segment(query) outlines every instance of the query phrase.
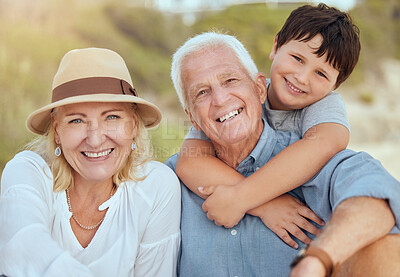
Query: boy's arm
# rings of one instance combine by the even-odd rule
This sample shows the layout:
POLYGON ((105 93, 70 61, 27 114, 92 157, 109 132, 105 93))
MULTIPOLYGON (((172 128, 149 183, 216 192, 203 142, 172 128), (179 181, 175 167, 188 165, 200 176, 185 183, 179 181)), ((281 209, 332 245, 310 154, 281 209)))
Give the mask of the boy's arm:
POLYGON ((232 186, 204 187, 202 193, 209 196, 203 205, 203 210, 208 213, 210 219, 218 222, 226 227, 231 227, 237 224, 246 212, 259 206, 301 185, 310 179, 337 153, 346 148, 349 140, 349 132, 347 128, 342 125, 334 123, 323 123, 310 128, 305 134, 303 138, 287 147, 256 172, 236 185, 232 186))
POLYGON ((211 142, 199 139, 184 139, 177 162, 176 169, 176 173, 185 185, 193 192, 204 199, 208 196, 201 193, 198 188, 206 186, 230 185, 234 185, 245 179, 245 177, 216 157, 214 148, 211 142))
MULTIPOLYGON (((213 186, 224 185, 235 185, 246 178, 214 156, 214 149, 211 143, 208 141, 196 139, 185 139, 176 165, 176 172, 186 186, 196 194, 206 200, 207 195, 201 193, 198 188, 202 184, 212 184, 213 186)), ((309 243, 311 240, 301 229, 305 230, 314 235, 318 235, 321 231, 307 220, 307 218, 321 225, 325 223, 299 200, 289 195, 285 194, 270 201, 246 213, 260 217, 264 224, 280 237, 286 243, 294 248, 298 248, 298 244, 293 240, 289 233, 305 243, 309 243)))
MULTIPOLYGON (((246 178, 214 156, 214 149, 211 143, 208 141, 196 139, 185 139, 178 157, 176 168, 176 172, 187 187, 199 196, 206 200, 207 195, 202 194, 198 188, 204 184, 210 184, 214 186, 220 185, 235 185, 246 178)), ((314 235, 318 235, 321 231, 307 220, 307 218, 321 225, 325 223, 299 200, 289 195, 282 195, 246 213, 260 217, 264 224, 280 237, 286 243, 294 248, 298 248, 298 244, 293 240, 289 233, 296 237, 304 243, 309 243, 311 240, 301 229, 305 230, 314 235)))

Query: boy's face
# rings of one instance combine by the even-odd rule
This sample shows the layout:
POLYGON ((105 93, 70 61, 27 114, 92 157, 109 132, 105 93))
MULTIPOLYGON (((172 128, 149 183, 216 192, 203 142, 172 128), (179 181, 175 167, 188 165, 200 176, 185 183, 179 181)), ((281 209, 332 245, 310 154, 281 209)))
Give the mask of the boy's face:
POLYGON ((322 42, 322 36, 319 34, 307 42, 303 42, 296 40, 292 40, 282 46, 276 51, 276 38, 270 56, 272 63, 270 75, 271 83, 268 93, 268 99, 272 109, 286 110, 301 109, 320 100, 333 90, 339 73, 335 68, 326 61, 326 53, 320 57, 313 53, 318 49, 322 42))

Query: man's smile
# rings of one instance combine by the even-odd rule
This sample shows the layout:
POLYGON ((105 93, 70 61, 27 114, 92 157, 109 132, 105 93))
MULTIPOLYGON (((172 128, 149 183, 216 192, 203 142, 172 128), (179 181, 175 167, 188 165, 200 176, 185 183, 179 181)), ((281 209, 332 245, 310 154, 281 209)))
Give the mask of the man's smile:
POLYGON ((234 110, 220 117, 215 121, 220 122, 221 122, 221 123, 227 120, 229 120, 241 113, 243 110, 243 108, 239 108, 239 109, 234 110))

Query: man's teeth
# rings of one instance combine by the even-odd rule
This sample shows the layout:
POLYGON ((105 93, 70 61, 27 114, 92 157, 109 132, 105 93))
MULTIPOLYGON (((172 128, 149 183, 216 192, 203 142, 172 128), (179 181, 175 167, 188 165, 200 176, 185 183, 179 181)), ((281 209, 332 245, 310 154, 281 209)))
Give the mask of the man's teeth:
POLYGON ((112 151, 112 149, 107 149, 109 150, 106 150, 102 152, 94 153, 96 152, 83 152, 84 155, 90 158, 96 158, 105 156, 111 153, 112 151))
POLYGON ((232 118, 240 113, 243 109, 244 108, 240 108, 240 109, 232 111, 225 115, 219 118, 219 121, 222 122, 223 122, 231 118, 232 118))
POLYGON ((288 86, 293 90, 299 93, 303 93, 303 91, 296 88, 289 83, 288 82, 288 86))

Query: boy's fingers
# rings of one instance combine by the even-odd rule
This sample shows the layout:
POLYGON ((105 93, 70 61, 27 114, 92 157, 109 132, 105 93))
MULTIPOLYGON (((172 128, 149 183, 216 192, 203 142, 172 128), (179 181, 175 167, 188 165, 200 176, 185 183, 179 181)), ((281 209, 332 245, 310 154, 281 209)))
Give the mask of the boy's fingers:
POLYGON ((306 231, 317 236, 322 232, 321 230, 311 223, 304 218, 297 220, 296 225, 297 223, 297 226, 306 231))
POLYGON ((291 227, 287 228, 287 231, 295 237, 304 243, 307 244, 311 242, 311 239, 297 226, 293 224, 291 227))
POLYGON ((298 244, 293 240, 285 229, 274 230, 270 229, 274 232, 283 240, 286 244, 295 249, 298 249, 298 244))
POLYGON ((312 210, 305 206, 299 209, 298 210, 299 214, 304 217, 309 219, 322 226, 326 223, 316 215, 312 210))
POLYGON ((204 186, 206 187, 201 186, 199 188, 198 186, 198 191, 203 194, 208 196, 212 194, 215 190, 215 186, 204 186))

